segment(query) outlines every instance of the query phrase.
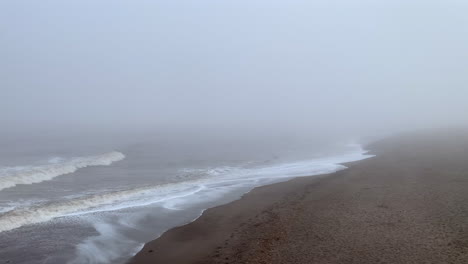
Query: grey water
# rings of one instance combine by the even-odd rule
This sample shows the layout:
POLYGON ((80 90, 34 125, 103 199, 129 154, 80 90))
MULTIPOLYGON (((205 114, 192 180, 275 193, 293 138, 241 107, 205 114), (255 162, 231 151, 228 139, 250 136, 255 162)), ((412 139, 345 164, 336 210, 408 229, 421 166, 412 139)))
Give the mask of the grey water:
POLYGON ((369 157, 361 147, 351 140, 320 140, 302 143, 275 141, 199 138, 143 137, 133 138, 116 136, 108 138, 47 136, 40 138, 24 138, 11 136, 1 141, 0 160, 0 263, 123 263, 142 248, 144 243, 156 238, 170 228, 187 223, 197 218, 205 209, 237 199, 254 187, 285 180, 295 177, 327 173, 346 168, 339 163, 357 160, 369 157))

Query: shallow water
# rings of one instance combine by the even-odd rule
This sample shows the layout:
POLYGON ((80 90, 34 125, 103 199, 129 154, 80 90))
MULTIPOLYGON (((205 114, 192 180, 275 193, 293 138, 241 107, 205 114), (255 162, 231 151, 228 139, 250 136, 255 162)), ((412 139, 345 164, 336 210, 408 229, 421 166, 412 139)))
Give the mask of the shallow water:
POLYGON ((230 153, 215 147, 205 147, 203 154, 198 146, 174 145, 162 142, 146 144, 111 145, 74 148, 60 145, 54 148, 50 144, 44 149, 37 148, 32 152, 25 147, 26 152, 17 151, 13 154, 3 149, 1 154, 6 162, 0 167, 0 260, 15 263, 122 263, 138 251, 143 245, 172 227, 186 223, 198 217, 205 209, 234 200, 255 187, 292 178, 298 176, 315 175, 332 172, 346 168, 338 163, 358 160, 368 157, 358 144, 322 144, 308 150, 276 150, 256 148, 242 150, 242 145, 230 153))

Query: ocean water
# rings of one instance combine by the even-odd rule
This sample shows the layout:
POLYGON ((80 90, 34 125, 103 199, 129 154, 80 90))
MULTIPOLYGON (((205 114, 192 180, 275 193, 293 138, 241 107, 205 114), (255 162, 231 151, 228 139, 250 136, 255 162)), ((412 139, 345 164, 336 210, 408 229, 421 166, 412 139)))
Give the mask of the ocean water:
POLYGON ((1 144, 0 159, 0 263, 123 263, 142 248, 143 244, 157 237, 170 228, 190 222, 197 218, 205 209, 237 199, 255 187, 286 180, 299 176, 317 175, 345 169, 341 163, 364 159, 369 157, 359 144, 344 141, 303 144, 263 144, 218 142, 214 143, 203 142, 151 140, 121 143, 83 140, 59 140, 50 138, 36 141, 14 140, 1 144))

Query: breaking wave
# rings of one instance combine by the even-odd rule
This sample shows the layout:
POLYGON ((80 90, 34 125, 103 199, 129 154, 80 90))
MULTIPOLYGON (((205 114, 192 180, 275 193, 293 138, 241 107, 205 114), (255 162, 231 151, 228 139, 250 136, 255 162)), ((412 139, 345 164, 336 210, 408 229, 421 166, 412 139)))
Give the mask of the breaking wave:
POLYGON ((203 189, 203 186, 191 186, 184 184, 167 184, 157 186, 136 188, 128 190, 116 191, 76 198, 64 201, 33 205, 33 206, 19 208, 0 214, 0 232, 8 231, 26 225, 42 223, 60 217, 78 215, 96 212, 117 210, 137 206, 141 206, 175 198, 179 198, 190 195, 203 189))
MULTIPOLYGON (((0 213, 0 232, 12 230, 26 225, 37 224, 61 217, 74 216, 92 213, 118 210, 142 206, 152 205, 158 203, 164 208, 172 210, 177 210, 183 207, 204 199, 212 200, 226 192, 245 186, 253 187, 298 176, 311 175, 316 175, 338 171, 347 168, 340 163, 360 160, 371 157, 361 148, 357 146, 350 152, 335 156, 280 164, 250 168, 234 167, 219 167, 199 169, 181 169, 181 174, 194 174, 199 176, 195 179, 172 183, 133 188, 124 190, 116 190, 95 194, 87 194, 83 196, 59 201, 35 204, 23 207, 11 208, 0 213)), ((56 175, 51 178, 88 166, 108 165, 115 161, 123 159, 124 155, 118 152, 113 152, 92 157, 74 159, 67 162, 44 166, 49 169, 57 165, 61 168, 60 173, 48 169, 49 175, 56 175)), ((41 177, 38 181, 43 181, 45 177, 41 177)))
POLYGON ((9 167, 0 168, 0 190, 13 187, 20 184, 32 184, 50 180, 59 176, 72 173, 81 168, 84 168, 90 166, 104 166, 112 164, 114 162, 119 161, 125 158, 125 155, 115 151, 99 155, 75 158, 64 160, 59 158, 55 158, 46 165, 9 167))

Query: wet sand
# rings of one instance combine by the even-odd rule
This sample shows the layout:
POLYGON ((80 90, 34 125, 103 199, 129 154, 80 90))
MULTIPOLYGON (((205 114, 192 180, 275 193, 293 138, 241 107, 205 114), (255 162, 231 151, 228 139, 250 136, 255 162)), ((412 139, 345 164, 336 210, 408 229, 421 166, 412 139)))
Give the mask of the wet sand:
POLYGON ((373 263, 468 263, 468 132, 461 131, 418 134, 395 137, 367 146, 376 157, 346 165, 350 169, 318 177, 304 177, 285 182, 257 188, 237 201, 205 211, 201 217, 192 223, 170 230, 157 239, 147 244, 130 262, 134 264, 157 263, 165 264, 202 263, 373 263))

